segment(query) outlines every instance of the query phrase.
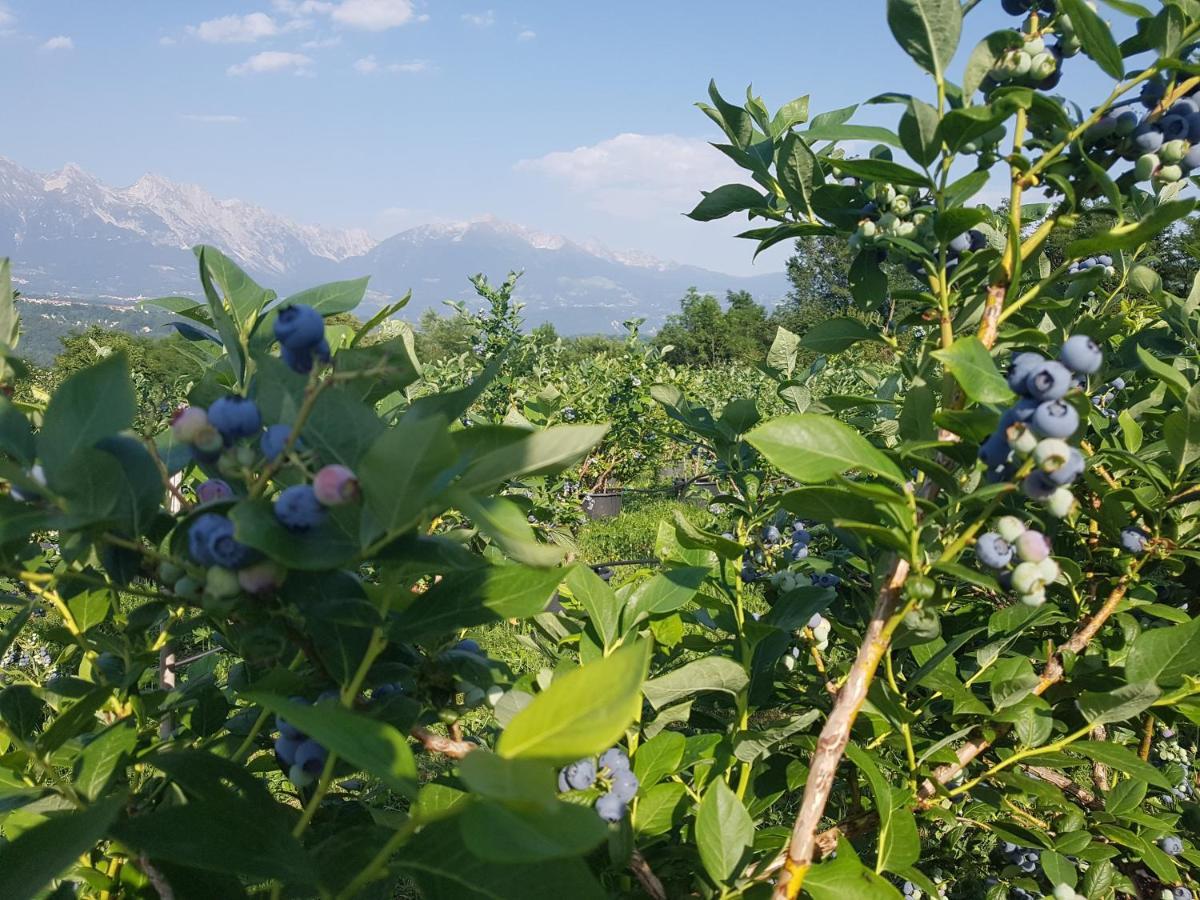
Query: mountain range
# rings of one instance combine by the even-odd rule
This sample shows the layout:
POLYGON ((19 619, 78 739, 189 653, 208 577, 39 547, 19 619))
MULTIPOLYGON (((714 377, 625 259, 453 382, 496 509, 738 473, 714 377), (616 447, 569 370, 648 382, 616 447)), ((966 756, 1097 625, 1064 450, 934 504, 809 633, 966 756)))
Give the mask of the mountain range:
POLYGON ((323 282, 371 275, 367 308, 376 308, 412 289, 409 317, 450 300, 469 301, 475 296, 467 277, 479 271, 498 281, 511 270, 524 271, 517 293, 530 325, 549 321, 565 334, 611 331, 625 318, 640 316, 653 328, 678 307, 678 302, 689 287, 721 295, 727 290, 747 290, 769 307, 782 298, 788 286, 783 272, 741 277, 659 260, 639 253, 617 253, 592 242, 577 242, 492 218, 411 228, 377 243, 364 230, 341 230, 301 224, 241 200, 220 200, 199 187, 148 174, 129 187, 112 188, 74 164, 50 175, 36 173, 0 156, 0 256, 12 256, 15 281, 26 295, 124 305, 137 299, 165 295, 195 295, 200 289, 191 247, 202 242, 220 248, 258 281, 283 295, 323 282))

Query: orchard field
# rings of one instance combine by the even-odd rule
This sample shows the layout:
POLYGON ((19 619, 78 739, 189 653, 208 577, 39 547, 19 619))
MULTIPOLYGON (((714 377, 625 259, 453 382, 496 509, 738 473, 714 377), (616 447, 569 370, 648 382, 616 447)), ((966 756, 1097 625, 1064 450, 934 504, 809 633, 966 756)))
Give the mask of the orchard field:
POLYGON ((21 302, 0 266, 0 899, 29 898, 796 898, 1193 898, 1200 886, 1200 291, 1194 170, 1200 176, 1200 2, 999 0, 1012 24, 972 46, 961 39, 979 0, 887 0, 886 19, 897 42, 928 77, 926 93, 863 98, 892 112, 893 127, 855 123, 856 107, 813 114, 804 95, 773 111, 751 92, 735 102, 711 85, 701 109, 745 179, 704 192, 691 218, 747 217, 747 252, 792 241, 791 296, 770 313, 745 295, 689 296, 658 335, 567 339, 522 325, 519 276, 474 279, 479 305, 405 325, 403 298, 374 315, 358 313, 366 281, 330 283, 281 299, 211 246, 196 247, 200 297, 152 300, 177 320, 178 335, 157 341, 96 330, 70 338, 49 370, 22 362, 21 302), (1064 66, 1103 71, 1112 93, 1068 102, 1055 93, 1064 66), (979 196, 1000 184, 1008 199, 991 208, 979 196))

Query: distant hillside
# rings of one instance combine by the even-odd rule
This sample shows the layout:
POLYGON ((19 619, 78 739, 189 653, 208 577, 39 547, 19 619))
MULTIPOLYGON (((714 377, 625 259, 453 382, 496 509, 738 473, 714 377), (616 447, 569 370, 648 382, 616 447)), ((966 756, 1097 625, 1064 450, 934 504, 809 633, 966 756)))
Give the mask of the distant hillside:
POLYGON ((330 280, 371 275, 369 301, 376 306, 413 289, 412 315, 445 302, 474 297, 467 277, 480 271, 497 281, 513 269, 525 271, 518 293, 531 324, 549 321, 566 334, 613 330, 622 319, 642 315, 653 328, 677 308, 678 300, 690 285, 714 293, 744 289, 769 306, 787 292, 782 272, 743 278, 657 260, 638 253, 620 253, 491 219, 466 223, 413 228, 377 244, 363 231, 342 231, 299 224, 241 201, 217 199, 200 188, 149 175, 127 188, 111 188, 74 165, 51 175, 38 174, 0 157, 0 254, 12 254, 17 284, 31 295, 117 304, 134 298, 198 292, 195 262, 189 248, 199 242, 218 246, 266 286, 285 293, 330 280))

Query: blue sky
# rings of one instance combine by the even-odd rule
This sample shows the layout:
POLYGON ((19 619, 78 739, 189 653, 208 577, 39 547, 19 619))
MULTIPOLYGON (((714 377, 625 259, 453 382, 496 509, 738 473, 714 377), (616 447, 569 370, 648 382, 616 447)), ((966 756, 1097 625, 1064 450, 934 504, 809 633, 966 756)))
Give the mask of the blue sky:
MULTIPOLYGON (((715 0, 598 3, 467 0, 231 0, 191 4, 158 0, 9 0, 0 3, 0 45, 9 77, 0 154, 43 172, 74 161, 110 184, 126 185, 148 171, 199 184, 218 196, 241 198, 308 223, 366 227, 378 238, 420 223, 491 215, 546 231, 736 273, 781 269, 788 251, 782 246, 751 263, 752 244, 730 238, 746 221, 699 224, 680 216, 699 199, 698 190, 736 179, 736 170, 703 142, 716 138, 712 124, 693 105, 714 77, 727 96, 738 96, 750 82, 771 108, 810 92, 814 111, 840 107, 889 89, 929 95, 929 82, 895 45, 886 27, 883 0, 738 4, 715 0)), ((1070 60, 1063 91, 1082 98, 1099 97, 1111 87, 1089 59, 1070 60)), ((958 66, 979 36, 1014 23, 990 0, 969 18, 958 66)), ((864 109, 855 121, 893 123, 896 108, 864 109)))

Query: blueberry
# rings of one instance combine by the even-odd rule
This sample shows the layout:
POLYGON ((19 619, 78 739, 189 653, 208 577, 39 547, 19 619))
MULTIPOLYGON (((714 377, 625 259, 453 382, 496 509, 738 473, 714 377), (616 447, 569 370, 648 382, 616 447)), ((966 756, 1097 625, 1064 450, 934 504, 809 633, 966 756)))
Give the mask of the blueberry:
POLYGON ((220 434, 227 445, 232 444, 239 439, 252 436, 260 430, 262 425, 261 416, 255 403, 250 399, 235 395, 219 398, 208 408, 208 421, 220 434))
POLYGON ((1172 900, 1194 900, 1194 894, 1189 888, 1182 886, 1177 886, 1172 891, 1172 900))
POLYGON ((1027 530, 1018 538, 1015 548, 1017 556, 1023 561, 1037 563, 1048 558, 1051 551, 1050 540, 1043 533, 1033 530, 1027 530))
POLYGON ((596 766, 593 760, 586 758, 569 765, 564 769, 566 780, 572 789, 583 790, 590 788, 596 779, 596 766))
POLYGON ((837 575, 826 573, 818 575, 813 578, 813 585, 822 588, 830 588, 835 587, 840 583, 841 579, 837 575))
POLYGON ((1024 381, 1025 390, 1031 398, 1038 401, 1057 400, 1066 394, 1071 384, 1071 372, 1061 363, 1054 361, 1048 361, 1031 368, 1024 381))
POLYGON ((948 244, 948 248, 952 253, 959 254, 967 252, 971 249, 971 235, 965 232, 953 238, 948 244))
POLYGON ((192 523, 188 532, 188 542, 189 554, 196 563, 206 566, 213 565, 216 561, 211 552, 210 544, 213 537, 226 533, 232 535, 234 529, 231 521, 226 517, 216 513, 206 513, 197 517, 192 523))
POLYGON ((283 451, 291 431, 291 426, 286 424, 275 424, 267 427, 260 440, 260 448, 265 458, 269 461, 274 461, 283 451))
POLYGON ((296 751, 300 745, 304 740, 303 736, 289 737, 282 734, 274 741, 274 748, 277 755, 284 766, 289 768, 294 764, 296 751))
POLYGON ((1037 353, 1031 352, 1024 352, 1014 357, 1011 363, 1007 379, 1010 389, 1019 394, 1026 394, 1025 381, 1026 377, 1037 367, 1046 361, 1044 357, 1037 353))
POLYGON ((1142 105, 1149 109, 1153 109, 1162 99, 1166 91, 1166 84, 1161 78, 1154 78, 1144 83, 1139 98, 1142 105))
POLYGON ((457 651, 464 652, 480 656, 484 655, 481 646, 475 641, 471 639, 464 639, 457 642, 452 649, 457 651))
POLYGON ((1133 139, 1133 145, 1140 154, 1150 154, 1156 152, 1164 142, 1164 137, 1162 132, 1150 125, 1138 130, 1133 139))
POLYGON ((1082 374, 1093 374, 1100 369, 1103 359, 1103 355, 1101 350, 1089 336, 1082 334, 1074 334, 1064 342, 1060 352, 1060 361, 1074 372, 1082 374))
POLYGON ((596 801, 595 808, 598 815, 606 821, 615 823, 621 820, 625 813, 625 804, 615 794, 610 792, 602 796, 596 801))
POLYGON ((1057 486, 1050 482, 1044 473, 1039 470, 1035 470, 1028 475, 1022 483, 1022 489, 1026 496, 1035 500, 1047 500, 1057 491, 1057 486))
POLYGON ((234 537, 234 527, 231 521, 223 518, 226 524, 208 534, 208 551, 213 564, 228 569, 239 569, 255 561, 257 554, 252 549, 238 541, 234 537))
POLYGON ((806 529, 802 527, 794 528, 792 539, 795 544, 801 544, 806 545, 811 542, 811 533, 806 529))
POLYGON ((1013 425, 1019 423, 1028 423, 1032 420, 1038 405, 1037 401, 1027 398, 1023 398, 1005 412, 1001 417, 998 431, 1003 432, 1013 425))
POLYGON ((1160 839, 1159 844, 1160 849, 1169 856, 1177 856, 1183 851, 1183 844, 1181 839, 1173 834, 1160 839))
POLYGON ((1175 140, 1186 139, 1189 131, 1189 122, 1183 115, 1167 114, 1158 123, 1164 142, 1175 140))
POLYGON ((318 526, 325 520, 326 511, 317 499, 310 485, 302 484, 287 487, 279 495, 274 503, 274 512, 276 519, 288 529, 295 532, 302 532, 318 526))
POLYGON ((1141 554, 1144 550, 1148 535, 1145 531, 1136 527, 1127 527, 1120 532, 1120 541, 1123 548, 1128 552, 1134 554, 1141 554))
POLYGON ((1014 548, 998 534, 994 532, 989 532, 981 535, 976 544, 976 556, 983 565, 993 569, 1005 569, 1012 560, 1014 553, 1014 548))
POLYGON ((1055 470, 1046 473, 1048 479, 1057 486, 1067 486, 1073 483, 1084 471, 1086 465, 1083 455, 1076 449, 1071 447, 1071 451, 1065 463, 1055 470))
POLYGON ((1080 423, 1078 414, 1074 407, 1060 399, 1046 401, 1039 405, 1030 424, 1038 434, 1048 438, 1068 438, 1077 431, 1080 423))
POLYGON ((1030 10, 1031 6, 1030 0, 1001 0, 1001 6, 1004 12, 1012 16, 1023 16, 1030 10))
POLYGON ((628 803, 636 796, 639 786, 639 782, 636 776, 628 769, 615 773, 612 779, 611 793, 624 803, 628 803))
POLYGON ((320 314, 313 307, 305 305, 283 306, 278 312, 274 327, 274 333, 281 346, 294 351, 311 349, 324 338, 324 321, 320 314))
POLYGON ((769 545, 778 543, 781 538, 780 530, 776 526, 772 525, 763 530, 763 542, 769 545))
POLYGON ((1011 449, 1004 434, 998 432, 993 434, 980 445, 979 458, 990 468, 1001 466, 1011 458, 1011 449))
POLYGON ((348 467, 338 464, 323 466, 315 475, 313 481, 313 490, 318 501, 326 506, 337 506, 355 502, 360 496, 359 483, 354 473, 348 467))
POLYGON ((599 761, 600 766, 614 773, 622 771, 627 771, 631 768, 629 758, 624 750, 618 747, 613 747, 600 756, 599 761))
POLYGON ((809 557, 809 549, 807 545, 803 544, 795 544, 790 551, 790 559, 793 561, 799 561, 809 557))
POLYGON ((758 572, 752 565, 746 564, 741 568, 740 576, 742 581, 748 583, 755 581, 758 577, 758 572))
POLYGON ((1113 389, 1118 391, 1123 389, 1126 387, 1126 383, 1124 379, 1120 377, 1115 377, 1110 384, 1113 389))
POLYGON ((205 504, 234 497, 233 491, 228 483, 220 479, 210 479, 196 486, 195 492, 200 503, 205 504))
POLYGON ((323 337, 317 344, 311 347, 294 348, 286 346, 282 348, 281 357, 286 364, 294 371, 301 374, 306 374, 310 372, 313 366, 314 358, 326 364, 330 361, 331 353, 328 343, 323 337))
POLYGON ((204 409, 199 407, 185 407, 178 410, 171 419, 170 425, 173 436, 182 443, 192 444, 196 437, 208 424, 208 418, 204 409))
POLYGON ((565 768, 559 771, 557 782, 558 791, 564 793, 571 790, 570 784, 567 780, 567 773, 565 768))

